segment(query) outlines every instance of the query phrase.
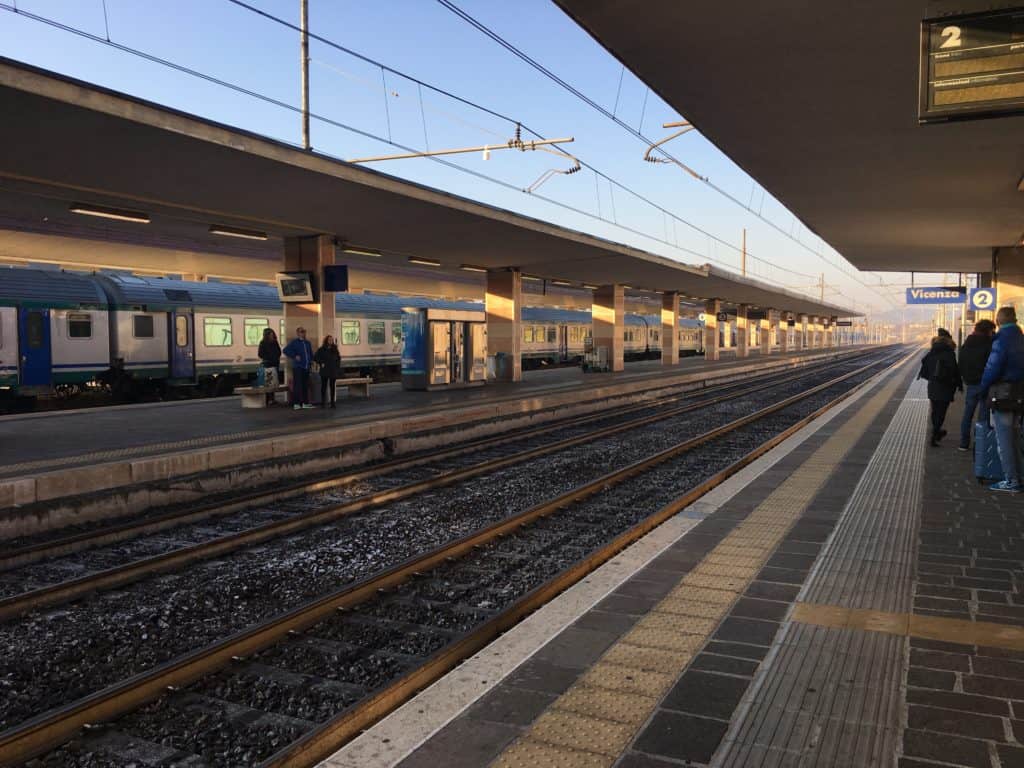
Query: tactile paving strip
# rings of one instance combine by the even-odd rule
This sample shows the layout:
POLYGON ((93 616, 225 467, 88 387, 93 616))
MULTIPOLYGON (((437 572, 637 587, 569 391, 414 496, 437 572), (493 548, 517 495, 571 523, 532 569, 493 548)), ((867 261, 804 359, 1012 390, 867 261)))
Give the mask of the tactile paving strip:
POLYGON ((873 397, 729 534, 617 643, 492 764, 497 768, 546 765, 541 759, 554 759, 552 750, 565 750, 566 760, 557 765, 612 765, 631 740, 645 717, 629 724, 590 714, 580 721, 555 716, 564 710, 576 714, 589 689, 604 689, 617 696, 623 693, 649 703, 648 716, 728 612, 735 601, 766 562, 795 521, 803 514, 825 483, 896 391, 895 378, 873 397), (592 762, 580 763, 582 753, 591 753, 592 762), (649 656, 642 656, 639 648, 656 649, 649 656), (599 738, 594 734, 603 722, 607 726, 599 738))
POLYGON ((770 663, 765 664, 712 764, 718 768, 746 766, 891 766, 894 762, 900 734, 900 685, 904 645, 900 615, 910 608, 918 510, 923 478, 927 401, 920 401, 921 384, 912 384, 882 437, 800 595, 798 607, 776 642, 770 663))

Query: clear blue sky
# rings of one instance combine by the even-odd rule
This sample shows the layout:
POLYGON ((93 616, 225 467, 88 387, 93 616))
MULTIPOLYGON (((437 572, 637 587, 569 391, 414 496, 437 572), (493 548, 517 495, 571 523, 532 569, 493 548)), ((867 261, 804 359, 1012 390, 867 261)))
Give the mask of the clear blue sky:
MULTIPOLYGON (((512 190, 423 158, 370 165, 391 174, 692 263, 710 262, 739 270, 741 231, 746 226, 751 255, 804 274, 799 276, 751 258, 748 273, 788 287, 808 290, 819 272, 844 295, 828 292, 836 302, 885 309, 891 304, 673 166, 643 163, 645 145, 432 0, 310 0, 310 31, 525 124, 547 137, 574 136, 568 152, 734 247, 723 244, 610 187, 588 170, 551 179, 536 191, 590 215, 576 213, 522 192, 547 169, 568 164, 546 153, 495 152, 486 163, 478 154, 455 157, 451 162, 510 184, 512 190)), ((292 105, 299 104, 299 34, 224 0, 106 0, 106 24, 103 0, 17 0, 17 8, 105 38, 152 54, 292 105)), ((0 54, 295 144, 301 140, 297 114, 7 11, 0 11, 0 54)), ((505 142, 513 125, 424 88, 409 80, 389 74, 382 80, 380 69, 314 40, 311 44, 311 112, 371 134, 422 150, 427 142, 432 149, 505 142)), ((660 123, 681 118, 627 71, 622 66, 547 0, 461 0, 456 4, 634 127, 655 139, 667 135, 660 123)), ((704 138, 693 132, 667 145, 673 154, 849 272, 855 271, 704 138)), ((396 152, 389 144, 313 119, 311 133, 315 150, 344 159, 396 152)), ((297 25, 299 0, 249 0, 257 7, 297 25)))

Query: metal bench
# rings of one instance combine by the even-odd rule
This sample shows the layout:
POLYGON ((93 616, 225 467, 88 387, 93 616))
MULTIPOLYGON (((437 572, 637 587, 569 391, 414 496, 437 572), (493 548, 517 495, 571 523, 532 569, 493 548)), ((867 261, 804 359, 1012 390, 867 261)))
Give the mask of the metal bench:
POLYGON ((336 387, 347 386, 350 396, 357 396, 366 398, 370 398, 370 387, 373 382, 372 378, 368 377, 359 377, 357 378, 344 378, 336 380, 336 387))
POLYGON ((289 388, 287 385, 278 385, 271 387, 251 387, 235 388, 235 393, 241 395, 242 408, 266 408, 267 404, 266 395, 282 392, 287 392, 289 388))

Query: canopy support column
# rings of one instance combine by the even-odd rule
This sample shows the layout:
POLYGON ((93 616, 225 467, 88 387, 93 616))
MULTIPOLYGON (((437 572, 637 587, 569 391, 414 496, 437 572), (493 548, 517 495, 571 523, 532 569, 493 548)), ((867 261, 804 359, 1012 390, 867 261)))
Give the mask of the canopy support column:
POLYGON ((325 335, 337 335, 336 322, 335 293, 323 291, 324 267, 335 264, 335 250, 334 239, 330 234, 298 237, 286 237, 284 241, 284 271, 310 272, 313 276, 314 294, 319 300, 308 303, 284 303, 285 338, 280 340, 282 347, 296 336, 296 329, 301 326, 307 330, 307 338, 316 350, 325 335))
POLYGON ((704 330, 705 336, 704 341, 705 359, 709 361, 715 361, 719 360, 719 347, 718 314, 721 310, 721 301, 717 299, 711 299, 706 301, 705 308, 705 326, 704 330))
POLYGON ((737 358, 746 358, 749 353, 750 330, 748 326, 748 321, 749 305, 741 304, 737 306, 736 329, 737 351, 737 358))
POLYGON ((608 361, 612 372, 624 371, 624 288, 621 284, 604 285, 594 291, 592 305, 592 321, 594 345, 595 352, 603 347, 607 350, 608 361))
POLYGON ((673 366, 679 363, 679 325, 678 321, 679 315, 679 293, 666 291, 662 297, 661 322, 661 354, 662 364, 666 366, 673 366))
POLYGON ((485 296, 485 303, 488 355, 502 355, 504 359, 503 364, 495 366, 495 377, 497 381, 518 382, 522 380, 521 346, 522 340, 521 318, 522 298, 522 278, 519 270, 503 270, 501 271, 488 271, 485 296))

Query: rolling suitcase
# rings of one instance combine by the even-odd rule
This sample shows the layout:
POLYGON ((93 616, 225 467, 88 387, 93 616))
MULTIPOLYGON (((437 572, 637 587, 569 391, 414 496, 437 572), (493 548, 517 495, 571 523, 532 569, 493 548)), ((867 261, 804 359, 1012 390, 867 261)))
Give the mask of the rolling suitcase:
POLYGON ((994 429, 984 422, 977 422, 974 426, 975 457, 974 466, 974 473, 979 483, 1002 480, 1003 476, 1002 466, 999 458, 994 429))
POLYGON ((308 402, 314 405, 319 405, 322 403, 321 394, 321 381, 319 372, 310 370, 309 375, 309 385, 308 402))

